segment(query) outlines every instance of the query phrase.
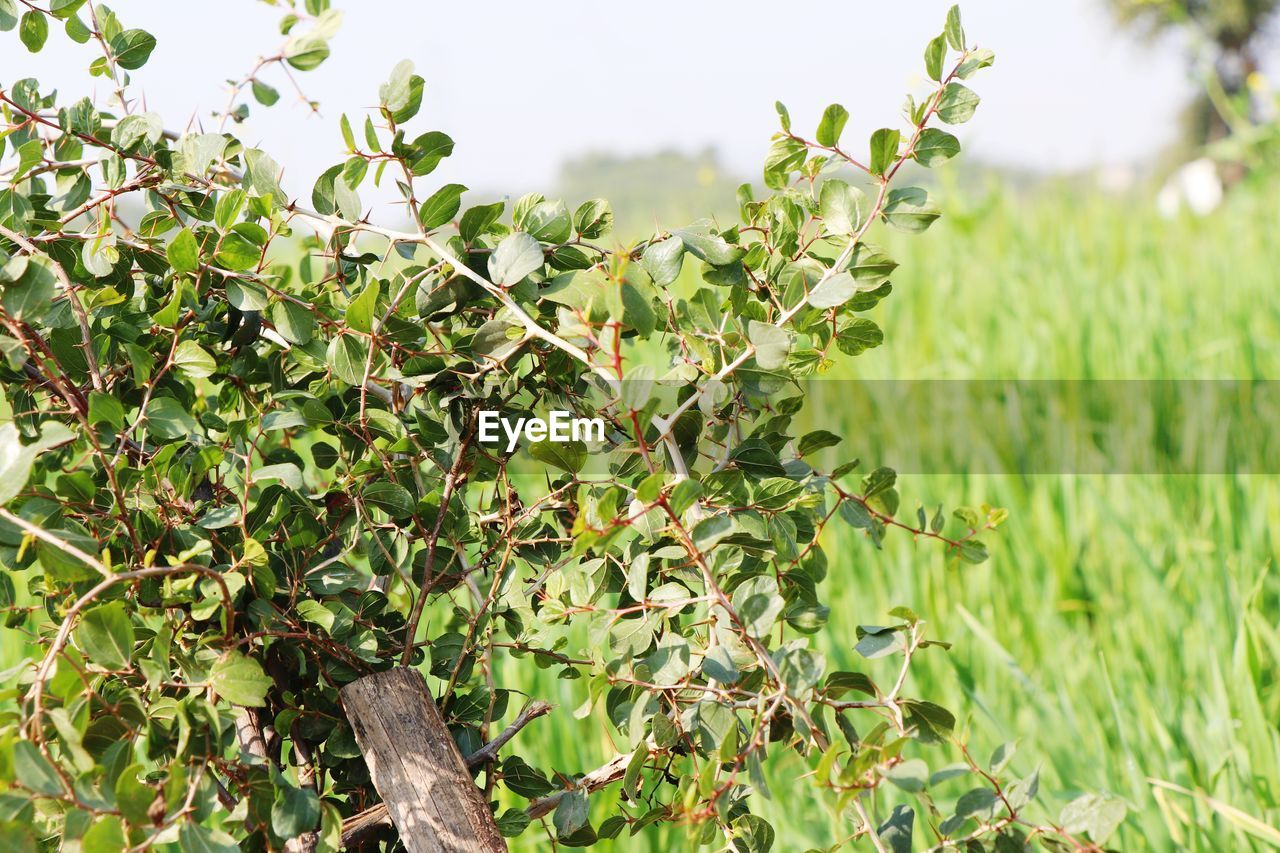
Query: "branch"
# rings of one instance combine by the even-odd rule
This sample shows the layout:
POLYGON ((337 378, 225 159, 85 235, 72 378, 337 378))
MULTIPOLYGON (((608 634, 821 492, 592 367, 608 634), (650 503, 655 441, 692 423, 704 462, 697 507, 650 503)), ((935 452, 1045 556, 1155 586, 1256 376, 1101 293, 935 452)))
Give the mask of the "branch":
POLYGON ((23 236, 1 225, 0 234, 18 245, 29 254, 42 256, 50 263, 56 276, 67 292, 67 296, 81 331, 82 345, 94 390, 104 394, 106 390, 93 346, 91 330, 86 312, 77 295, 77 286, 73 284, 62 266, 56 261, 38 250, 36 246, 23 236))
MULTIPOLYGON (((549 713, 552 709, 551 705, 538 699, 527 705, 519 714, 516 719, 495 738, 464 759, 469 770, 473 770, 495 758, 498 751, 522 729, 534 720, 549 713)), ((391 825, 391 821, 386 803, 379 803, 343 821, 341 840, 341 847, 348 847, 379 828, 391 825)))
MULTIPOLYGON (((94 558, 85 561, 107 577, 79 598, 67 611, 56 635, 38 669, 29 693, 33 708, 28 722, 31 739, 39 744, 42 739, 43 691, 57 658, 65 647, 78 614, 107 589, 117 583, 190 572, 211 576, 218 585, 227 613, 226 636, 229 641, 234 633, 234 609, 233 600, 222 574, 213 568, 196 564, 182 564, 175 566, 153 567, 112 575, 94 558)), ((25 526, 25 522, 0 507, 0 517, 25 526)))
POLYGON ((586 774, 569 789, 533 801, 525 811, 531 819, 538 819, 553 811, 564 796, 576 790, 580 790, 589 794, 622 778, 632 758, 632 754, 619 754, 605 764, 586 774))
POLYGON ((495 738, 470 755, 466 757, 465 762, 469 769, 474 769, 493 760, 501 748, 515 736, 518 732, 535 719, 550 713, 552 707, 549 703, 539 700, 535 700, 527 705, 518 715, 516 719, 495 738))

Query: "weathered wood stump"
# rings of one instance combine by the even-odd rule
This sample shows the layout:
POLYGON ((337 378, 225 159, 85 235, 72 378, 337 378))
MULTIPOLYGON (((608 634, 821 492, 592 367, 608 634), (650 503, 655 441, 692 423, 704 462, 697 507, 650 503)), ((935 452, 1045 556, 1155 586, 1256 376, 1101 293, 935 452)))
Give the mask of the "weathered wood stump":
POLYGON ((375 787, 382 799, 408 853, 487 853, 507 850, 481 790, 476 786, 419 672, 406 668, 397 668, 365 677, 342 688, 341 695, 345 711, 370 772, 375 787))

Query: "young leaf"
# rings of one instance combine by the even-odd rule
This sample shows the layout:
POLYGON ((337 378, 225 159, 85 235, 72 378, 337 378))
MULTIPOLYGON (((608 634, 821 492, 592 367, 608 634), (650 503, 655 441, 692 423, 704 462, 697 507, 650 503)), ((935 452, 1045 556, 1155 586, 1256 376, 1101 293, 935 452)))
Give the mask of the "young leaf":
POLYGON ((544 262, 543 249, 536 239, 526 232, 515 232, 503 239, 489 258, 488 269, 492 282, 500 286, 509 286, 517 283, 533 272, 542 268, 544 262))
POLYGON ((954 5, 948 10, 944 32, 948 42, 954 50, 961 51, 965 50, 965 36, 961 21, 961 13, 958 5, 954 5))
POLYGON ((832 178, 825 181, 820 191, 819 202, 820 213, 826 228, 831 234, 852 235, 861 227, 866 200, 863 192, 841 180, 832 178))
POLYGON ((188 228, 183 228, 170 242, 166 248, 166 256, 174 272, 180 275, 193 273, 199 268, 199 255, 198 246, 193 233, 188 228))
POLYGON ((778 326, 751 320, 748 327, 748 336, 756 351, 755 355, 757 363, 765 370, 774 370, 784 366, 791 346, 791 338, 788 332, 778 326))
POLYGON ((858 291, 858 286, 853 277, 847 271, 826 277, 810 292, 808 302, 811 307, 822 309, 837 307, 848 301, 858 291))
POLYGON ((940 81, 942 77, 943 67, 947 51, 946 35, 941 34, 930 41, 925 51, 924 57, 927 73, 930 79, 940 81))
POLYGON ((259 707, 265 704, 265 697, 273 682, 264 672, 260 663, 238 651, 231 650, 224 653, 213 666, 210 675, 210 683, 214 690, 226 700, 237 705, 252 707, 259 707))
POLYGON ((959 82, 952 82, 945 87, 938 103, 937 114, 939 119, 948 124, 958 124, 966 122, 973 116, 980 101, 979 96, 959 82))
POLYGON ((673 235, 666 239, 649 244, 644 250, 641 260, 643 266, 653 280, 654 284, 663 287, 675 281, 681 271, 685 247, 683 241, 677 236, 673 235))
POLYGON ((838 146, 841 135, 849 116, 848 112, 841 104, 831 104, 824 111, 816 132, 816 139, 819 144, 828 147, 838 146))
POLYGON ((19 37, 24 46, 32 53, 39 52, 45 44, 48 34, 48 26, 43 12, 32 9, 23 14, 19 26, 19 37))
POLYGON ((870 148, 871 154, 869 167, 871 172, 876 175, 884 175, 897 159, 899 145, 901 137, 900 130, 883 128, 874 132, 871 138, 870 148))
POLYGON ((960 150, 960 145, 956 137, 945 131, 935 128, 926 128, 920 134, 914 147, 912 156, 923 166, 931 168, 945 162, 958 154, 960 150))
POLYGON ((124 670, 131 664, 136 636, 132 622, 123 601, 114 601, 93 607, 84 613, 74 632, 76 641, 93 663, 110 670, 124 670))

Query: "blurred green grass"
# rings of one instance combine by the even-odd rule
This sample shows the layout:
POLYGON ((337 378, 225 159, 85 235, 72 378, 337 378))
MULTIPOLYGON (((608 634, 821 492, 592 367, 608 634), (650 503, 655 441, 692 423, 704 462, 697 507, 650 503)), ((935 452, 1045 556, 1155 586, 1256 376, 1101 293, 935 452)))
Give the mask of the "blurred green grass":
MULTIPOLYGON (((831 623, 817 641, 832 668, 871 668, 852 651, 855 624, 879 621, 893 604, 909 604, 931 622, 931 636, 954 642, 953 651, 921 657, 908 689, 959 711, 977 756, 1008 740, 1020 741, 1012 770, 1022 775, 1042 764, 1041 817, 1055 818, 1062 805, 1082 790, 1108 790, 1131 803, 1131 816, 1109 846, 1124 850, 1274 850, 1259 834, 1280 824, 1280 585, 1273 563, 1280 526, 1280 478, 1261 475, 950 475, 910 476, 900 481, 904 513, 918 505, 988 503, 1009 508, 1012 517, 991 540, 993 557, 981 566, 954 567, 935 548, 893 535, 882 552, 846 526, 829 533, 831 623), (1204 793, 1200 797, 1155 786, 1153 779, 1204 793), (1261 822, 1250 827, 1231 807, 1261 822)), ((1143 196, 1104 196, 1064 181, 1026 193, 944 186, 937 190, 946 216, 922 238, 877 234, 900 264, 894 293, 870 315, 886 330, 886 344, 852 361, 838 377, 999 379, 1280 378, 1280 248, 1274 235, 1277 207, 1274 183, 1242 187, 1211 218, 1162 220, 1143 196)), ((769 770, 774 800, 753 799, 753 808, 775 823, 779 851, 827 846, 848 835, 854 823, 829 811, 799 756, 782 754, 769 770)), ((520 743, 520 749, 563 770, 587 770, 613 754, 602 718, 573 725, 548 722, 520 743)), ((586 685, 546 677, 527 680, 530 693, 559 703, 563 715, 581 703, 586 685)), ((615 843, 620 851, 682 849, 682 830, 666 826, 615 843)), ((843 455, 859 456, 859 423, 843 423, 843 455)), ((541 849, 547 840, 532 827, 516 848, 541 849)), ((592 812, 601 816, 612 793, 601 793, 592 812)), ((519 662, 505 662, 502 675, 518 678, 519 662)), ((918 821, 917 842, 928 834, 918 821)))

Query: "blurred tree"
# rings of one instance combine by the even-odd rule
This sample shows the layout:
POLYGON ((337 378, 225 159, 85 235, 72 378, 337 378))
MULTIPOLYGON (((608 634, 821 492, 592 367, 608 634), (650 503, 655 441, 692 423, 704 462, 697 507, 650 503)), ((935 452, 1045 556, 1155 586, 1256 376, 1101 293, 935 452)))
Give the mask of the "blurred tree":
POLYGON ((1247 87, 1251 76, 1258 71, 1258 54, 1269 25, 1280 8, 1280 0, 1108 0, 1120 21, 1140 28, 1152 35, 1174 28, 1188 31, 1193 36, 1192 46, 1206 73, 1206 90, 1190 107, 1184 117, 1187 141, 1197 146, 1226 137, 1231 132, 1230 117, 1223 115, 1224 105, 1217 99, 1218 94, 1231 101, 1248 98, 1247 87))

